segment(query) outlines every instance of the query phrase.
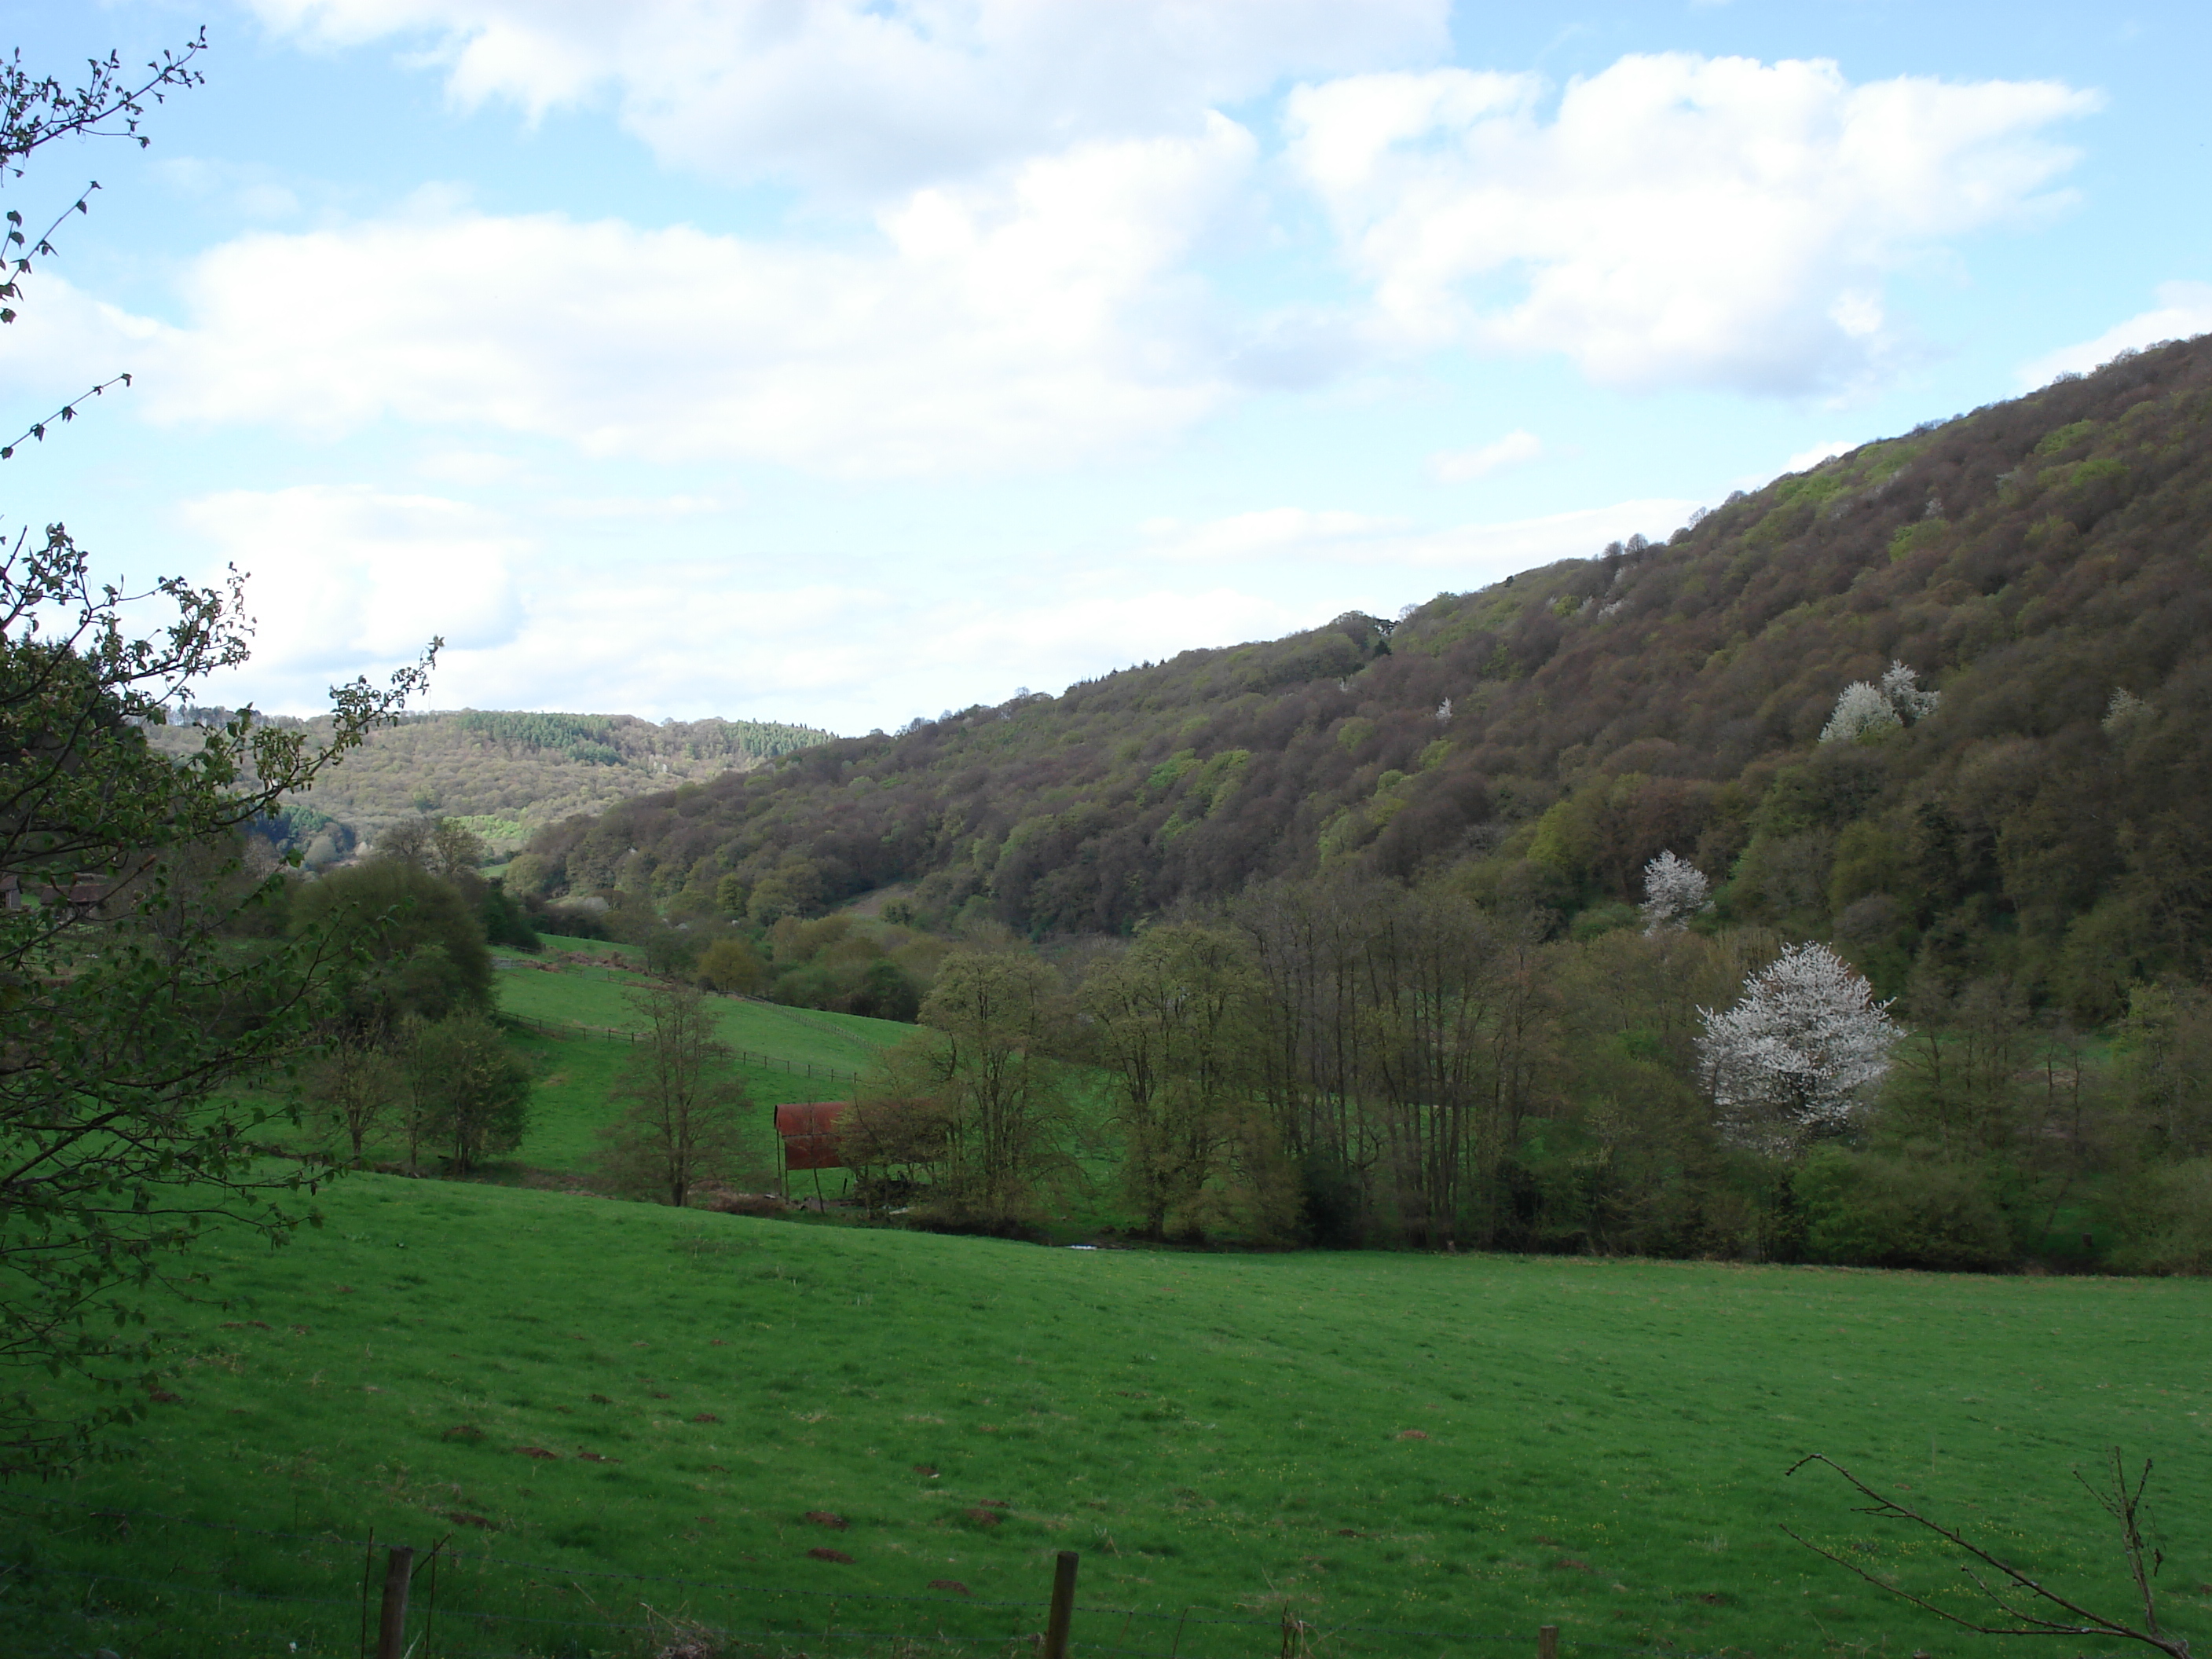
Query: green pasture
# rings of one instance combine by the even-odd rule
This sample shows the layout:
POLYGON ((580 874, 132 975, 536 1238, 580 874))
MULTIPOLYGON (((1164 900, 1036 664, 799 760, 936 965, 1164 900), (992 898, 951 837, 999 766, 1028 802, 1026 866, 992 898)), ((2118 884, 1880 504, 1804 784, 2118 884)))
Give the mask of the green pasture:
MULTIPOLYGON (((584 1171, 600 1149, 599 1131, 619 1110, 609 1097, 622 1069, 635 1051, 630 1042, 582 1034, 554 1036, 526 1029, 511 1036, 513 1046, 530 1056, 538 1072, 528 1127, 520 1147, 495 1162, 488 1172, 495 1179, 528 1170, 573 1173, 584 1171)), ((767 1066, 743 1065, 737 1067, 754 1105, 747 1145, 754 1170, 744 1184, 749 1188, 774 1182, 778 1159, 771 1108, 782 1103, 845 1097, 847 1088, 767 1066)))
MULTIPOLYGON (((495 985, 501 1012, 571 1029, 519 1029, 511 1040, 532 1059, 537 1073, 529 1127, 520 1147, 487 1167, 487 1177, 501 1182, 586 1173, 600 1146, 599 1130, 616 1113, 609 1092, 635 1050, 629 1042, 605 1032, 636 1030, 641 1024, 629 998, 632 988, 649 982, 642 974, 614 977, 598 967, 562 963, 549 969, 520 953, 502 953, 495 985)), ((780 1164, 770 1110, 776 1103, 848 1097, 851 1084, 830 1073, 861 1072, 884 1048, 911 1034, 914 1028, 896 1023, 729 998, 711 998, 724 1038, 740 1051, 796 1068, 744 1059, 738 1068, 756 1107, 749 1143, 750 1165, 742 1183, 750 1188, 773 1186, 780 1164)), ((825 1172, 825 1190, 842 1192, 842 1172, 825 1172)), ((599 942, 556 940, 555 946, 599 950, 599 942)), ((381 1146, 372 1161, 393 1158, 398 1149, 381 1146)))
MULTIPOLYGON (((1055 1550, 1082 1553, 1079 1644, 1200 1659, 1279 1653, 1285 1614, 1309 1627, 1296 1652, 1528 1655, 1538 1625, 1557 1624, 1571 1656, 1662 1644, 1686 1653, 1994 1653, 1875 1593, 1781 1535, 1782 1522, 1833 1543, 1872 1536, 1832 1476, 1784 1472, 1815 1450, 2114 1607, 2124 1588, 2100 1515, 2070 1476, 2116 1445, 2159 1461, 2153 1492, 2171 1622, 2187 1634, 2209 1626, 2208 1285, 2198 1282, 1940 1276, 1624 1261, 1313 1253, 1269 1256, 1091 1251, 727 1218, 560 1194, 365 1176, 325 1193, 326 1224, 285 1249, 213 1248, 207 1303, 161 1306, 185 1364, 118 1461, 66 1483, 0 1490, 0 1620, 15 1654, 353 1654, 366 1535, 426 1547, 452 1534, 428 1653, 648 1654, 682 1615, 805 1653, 884 1652, 892 1632, 975 1652, 1040 1626, 1040 1601, 1055 1550)), ((1953 1597, 1958 1576, 1916 1540, 1890 1539, 1873 1561, 1953 1597)))
MULTIPOLYGON (((733 1045, 790 1060, 853 1072, 863 1070, 886 1048, 911 1035, 915 1028, 895 1022, 730 997, 712 996, 723 1038, 733 1045)), ((616 971, 592 966, 550 963, 517 953, 501 953, 501 968, 495 981, 501 1011, 534 1019, 635 1030, 641 1024, 625 994, 630 988, 650 982, 642 973, 610 977, 616 971)))
MULTIPOLYGON (((581 952, 588 955, 613 957, 641 966, 644 952, 636 947, 610 941, 540 933, 541 943, 545 951, 581 952)), ((495 954, 506 954, 495 946, 495 954)))
MULTIPOLYGON (((569 1029, 515 1028, 510 1041, 532 1060, 536 1079, 527 1130, 520 1146, 485 1164, 482 1179, 507 1184, 587 1176, 601 1146, 599 1132, 617 1112, 610 1092, 635 1048, 619 1035, 641 1026, 628 993, 649 981, 641 973, 611 978, 597 967, 563 963, 549 971, 520 953, 496 952, 503 965, 494 981, 501 1011, 569 1029)), ((714 998, 723 1035, 737 1048, 757 1058, 741 1060, 737 1069, 754 1104, 744 1187, 772 1188, 780 1165, 771 1109, 783 1103, 849 1097, 851 1084, 830 1073, 855 1073, 915 1028, 891 1022, 726 998, 714 998)), ((363 1150, 370 1164, 402 1162, 405 1148, 388 1133, 372 1136, 363 1150)), ((344 1152, 311 1108, 302 1142, 337 1154, 344 1152)), ((554 940, 551 944, 600 952, 617 949, 595 940, 554 940)), ((833 1196, 845 1189, 842 1172, 824 1172, 823 1187, 833 1196)))

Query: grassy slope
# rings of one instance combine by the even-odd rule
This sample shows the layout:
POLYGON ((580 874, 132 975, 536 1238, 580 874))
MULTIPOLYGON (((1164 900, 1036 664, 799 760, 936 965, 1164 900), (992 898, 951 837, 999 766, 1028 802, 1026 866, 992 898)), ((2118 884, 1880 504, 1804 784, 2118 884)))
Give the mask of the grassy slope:
MULTIPOLYGON (((608 1092, 633 1051, 629 1044, 579 1033, 562 1037, 533 1033, 515 1039, 539 1068, 530 1129, 511 1162, 534 1170, 578 1171, 585 1169, 599 1148, 598 1129, 613 1115, 608 1092)), ((734 1047, 830 1071, 853 1072, 863 1069, 881 1048, 911 1033, 914 1028, 892 1022, 716 998, 722 1034, 734 1047)), ((629 985, 645 981, 610 979, 599 969, 568 968, 556 973, 521 967, 500 973, 497 989, 503 1011, 540 1019, 629 1030, 640 1024, 625 995, 629 985)), ((772 1185, 778 1159, 768 1107, 790 1102, 845 1097, 850 1084, 826 1075, 812 1077, 767 1065, 744 1064, 738 1068, 757 1106, 747 1145, 753 1170, 744 1185, 772 1185)), ((828 1184, 842 1190, 842 1176, 831 1176, 828 1184)))
MULTIPOLYGON (((914 1026, 860 1016, 717 996, 714 1000, 722 1037, 734 1046, 770 1054, 781 1059, 848 1071, 863 1069, 884 1049, 913 1034, 914 1026)), ((635 1030, 640 1021, 623 994, 628 986, 647 983, 641 972, 626 980, 603 968, 539 963, 536 958, 501 952, 502 960, 517 965, 501 973, 499 1001, 503 1011, 534 1018, 635 1030)))
MULTIPOLYGON (((779 1158, 768 1108, 784 1103, 848 1097, 851 1084, 830 1073, 862 1071, 882 1049, 913 1033, 912 1026, 861 1017, 715 998, 723 1036, 737 1048, 817 1070, 815 1076, 773 1064, 742 1063, 737 1067, 757 1108, 748 1139, 750 1169, 742 1179, 747 1187, 773 1186, 779 1158)), ((529 1126, 520 1147, 486 1166, 483 1177, 501 1182, 586 1171, 600 1148, 599 1130, 616 1113, 609 1094, 633 1050, 629 1043, 592 1033, 524 1030, 512 1040, 532 1061, 537 1074, 529 1126)), ((641 1024, 625 994, 647 978, 571 963, 546 972, 537 957, 501 951, 495 990, 502 1011, 540 1020, 629 1031, 641 1024)), ((551 939, 556 949, 580 949, 597 957, 634 957, 637 953, 599 941, 551 939)), ((364 1151, 369 1163, 399 1162, 405 1149, 390 1137, 373 1137, 364 1151)), ((831 1171, 824 1187, 842 1192, 845 1178, 831 1171)))
MULTIPOLYGON (((753 1167, 745 1184, 772 1183, 778 1157, 768 1108, 784 1103, 846 1097, 851 1085, 828 1073, 860 1071, 884 1048, 912 1033, 914 1027, 886 1021, 728 999, 715 999, 722 1034, 735 1048, 821 1070, 815 1077, 769 1064, 743 1063, 738 1068, 757 1107, 748 1142, 753 1167)), ((494 1180, 520 1178, 525 1171, 584 1172, 599 1149, 599 1131, 615 1114, 609 1093, 633 1051, 629 1044, 592 1034, 526 1031, 513 1039, 536 1066, 537 1080, 528 1130, 520 1148, 484 1172, 494 1180)), ((502 1011, 542 1020, 628 1030, 641 1023, 625 995, 629 987, 647 983, 644 975, 613 975, 601 968, 569 965, 546 972, 530 957, 499 951, 504 968, 496 979, 496 991, 502 1011)), ((389 1139, 376 1139, 366 1149, 369 1162, 398 1161, 404 1149, 389 1139)), ((554 941, 604 956, 618 951, 597 941, 554 941)), ((827 1184, 842 1190, 843 1177, 832 1174, 827 1184)))
MULTIPOLYGON (((350 1651, 359 1550, 88 1517, 85 1504, 282 1531, 428 1541, 439 1534, 539 1571, 476 1560, 446 1584, 446 1607, 586 1616, 576 1584, 610 1617, 639 1619, 636 1598, 747 1629, 945 1627, 997 1636, 1031 1627, 1035 1614, 948 1602, 830 1608, 836 1594, 927 1595, 932 1579, 960 1580, 980 1601, 1037 1598, 1054 1548, 1080 1549, 1088 1602, 1171 1617, 1184 1607, 1502 1635, 1556 1621, 1573 1640, 1810 1653, 1829 1642, 1962 1646, 1787 1543, 1778 1519, 1829 1534, 1853 1524, 1830 1482, 1782 1473, 1799 1452, 1820 1449, 2042 1561, 2086 1570, 2051 1538, 2089 1530, 2065 1470, 2115 1443, 2157 1456, 2174 1589, 2206 1578, 2206 1374, 2212 1287, 2197 1282, 1960 1278, 1625 1261, 1315 1255, 1249 1257, 1098 1253, 727 1218, 552 1194, 361 1176, 329 1193, 330 1225, 275 1255, 252 1249, 210 1259, 233 1310, 169 1309, 193 1365, 143 1429, 142 1456, 58 1490, 9 1492, 5 1527, 48 1565, 111 1576, 100 1595, 138 1621, 92 1628, 71 1614, 18 1623, 57 1642, 106 1640, 143 1656, 207 1651, 210 1597, 131 1583, 155 1577, 336 1600, 336 1607, 226 1606, 276 1651, 350 1651), (574 1577, 607 1569, 786 1589, 782 1597, 574 1577), (810 1510, 848 1518, 840 1534, 806 1522, 810 1510)), ((1091 1616, 1079 1638, 1164 1653, 1166 1624, 1091 1616)), ((1195 1626, 1181 1645, 1194 1659, 1253 1651, 1265 1632, 1195 1626)), ((454 1626, 455 1651, 512 1651, 533 1629, 507 1626, 474 1648, 454 1626)), ((79 1596, 84 1581, 49 1578, 21 1595, 79 1596)))

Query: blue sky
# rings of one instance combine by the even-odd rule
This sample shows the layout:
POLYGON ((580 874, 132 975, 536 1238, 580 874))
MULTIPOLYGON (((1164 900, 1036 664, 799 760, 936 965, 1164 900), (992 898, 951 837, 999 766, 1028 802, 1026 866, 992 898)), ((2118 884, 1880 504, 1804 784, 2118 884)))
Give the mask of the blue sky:
POLYGON ((256 660, 213 695, 305 710, 332 679, 386 670, 434 632, 448 639, 434 703, 802 720, 853 732, 1364 609, 1381 614, 1638 531, 1662 537, 1693 508, 1838 448, 2008 396, 2133 344, 2212 330, 2207 8, 1889 3, 1446 7, 1429 0, 256 0, 212 6, 0 4, 27 62, 59 70, 112 45, 137 60, 208 25, 207 83, 151 113, 152 148, 60 146, 4 191, 37 224, 100 179, 0 343, 0 393, 19 425, 118 368, 135 386, 1 472, 16 524, 64 520, 119 574, 250 571, 256 660))

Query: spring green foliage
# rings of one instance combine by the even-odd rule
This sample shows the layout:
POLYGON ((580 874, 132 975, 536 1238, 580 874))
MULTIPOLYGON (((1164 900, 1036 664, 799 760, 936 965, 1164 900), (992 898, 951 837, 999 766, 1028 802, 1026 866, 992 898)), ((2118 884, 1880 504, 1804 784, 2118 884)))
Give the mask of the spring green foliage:
POLYGON ((1032 935, 1108 932, 1267 879, 1347 863, 1400 880, 1456 871, 1494 902, 1539 904, 1559 920, 1638 902, 1643 865, 1672 849, 1712 878, 1723 917, 1832 942, 1892 995, 1917 975, 1948 989, 1996 976, 2081 1022, 2118 1018, 2133 981, 2203 973, 2208 780, 2203 525, 2212 514, 2212 340, 2163 347, 1888 443, 1872 444, 1722 506, 1659 545, 1632 541, 1471 593, 1440 595, 1393 626, 1358 616, 1277 641, 1209 650, 881 737, 823 744, 763 770, 644 799, 541 834, 532 877, 548 890, 629 890, 742 912, 757 892, 800 912, 893 883, 913 883, 913 914, 937 926, 988 917, 1032 935), (1817 743, 1846 685, 1881 681, 1895 661, 1942 700, 1927 716, 1852 742, 1817 743))
POLYGON ((129 599, 91 580, 89 559, 56 524, 38 544, 21 536, 0 557, 0 866, 10 892, 0 924, 0 1366, 74 1371, 106 1385, 103 1402, 71 1418, 48 1419, 10 1384, 0 1396, 0 1470, 51 1469, 86 1450, 102 1424, 129 1420, 137 1407, 119 1391, 149 1376, 155 1357, 142 1332, 143 1291, 190 1273, 180 1257, 209 1224, 246 1218, 278 1240, 301 1218, 285 1200, 307 1176, 257 1164, 264 1111, 235 1109, 228 1085, 298 1054, 331 976, 330 942, 310 931, 289 944, 269 937, 285 884, 247 857, 248 830, 422 684, 422 669, 405 670, 383 691, 361 682, 336 690, 327 747, 242 719, 209 732, 190 763, 178 765, 144 740, 185 687, 246 657, 240 592, 162 580, 152 593, 174 619, 151 637, 133 637, 129 599))
MULTIPOLYGON (((644 1620, 638 1603, 813 1643, 840 1594, 928 1594, 932 1579, 961 1582, 973 1598, 837 1615, 839 1628, 1008 1635, 1036 1617, 972 1602, 1042 1600, 1055 1549, 1083 1553, 1079 1604, 1167 1616, 1103 1624, 1079 1610, 1076 1639, 1165 1652, 1186 1605, 1191 1659, 1247 1656, 1274 1632, 1199 1625, 1209 1614, 1531 1638, 1541 1622, 1577 1640, 1813 1656, 1839 1643, 1975 1656, 2000 1651, 1887 1601, 1781 1536, 1778 1520, 1831 1544, 1870 1534, 1836 1489, 1782 1473, 1800 1452, 1818 1449, 2087 1589, 2125 1596, 2097 1513, 2065 1473, 2117 1443, 2156 1457, 2172 1621, 2192 1633, 2212 1525, 2185 1497, 2212 1480, 2203 1431, 2212 1289, 2199 1282, 1970 1279, 1604 1261, 1323 1254, 1243 1257, 1049 1250, 988 1241, 817 1228, 371 1175, 331 1189, 327 1227, 276 1255, 241 1237, 209 1260, 232 1307, 178 1308, 167 1319, 193 1364, 141 1431, 143 1455, 64 1489, 6 1492, 8 1557, 101 1578, 12 1578, 10 1628, 30 1649, 195 1656, 265 1632, 254 1651, 352 1652, 363 1534, 425 1547, 437 1537, 537 1568, 470 1564, 440 1578, 442 1652, 562 1652, 562 1631, 446 1622, 457 1609, 644 1620), (601 1570, 813 1591, 788 1601, 580 1577, 601 1570), (102 1509, 357 1540, 350 1550, 134 1518, 125 1533, 102 1509), (223 1604, 187 1587, 211 1584, 335 1601, 331 1607, 223 1604)), ((1924 1587, 1956 1583, 1944 1562, 1915 1552, 1878 1558, 1924 1587)))
POLYGON ((624 1109, 606 1127, 605 1167, 623 1190, 684 1207, 701 1188, 739 1176, 751 1103, 736 1072, 734 1051, 719 1035, 705 993, 686 986, 658 984, 632 990, 628 997, 641 1031, 610 1094, 624 1109))
POLYGON ((331 873, 305 886, 291 903, 293 931, 303 937, 328 936, 341 953, 335 973, 348 1020, 357 1030, 386 1038, 409 1016, 434 1021, 464 1010, 488 1011, 491 996, 492 965, 479 920, 456 886, 412 865, 392 860, 375 860, 331 873))
POLYGON ((448 1171, 465 1179, 488 1155, 518 1148, 526 1127, 532 1080, 528 1062, 507 1042, 502 1030, 486 1015, 472 1010, 456 1012, 436 1021, 407 1023, 398 1035, 397 1044, 412 1108, 423 1139, 441 1152, 448 1171))
MULTIPOLYGON (((2106 1260, 2178 1265, 2203 1260, 2212 1220, 2185 1166, 2212 1156, 2212 1104, 2178 1054, 2202 1039, 2212 925, 2212 663, 2201 530, 2212 514, 2212 338, 2124 356, 2100 372, 1827 461, 1699 516, 1662 544, 1638 538, 1382 622, 1356 614, 1291 639, 1217 650, 789 757, 774 768, 641 799, 544 831, 523 860, 532 887, 758 932, 878 892, 884 917, 983 940, 1000 929, 1078 954, 1170 918, 1207 917, 1245 938, 1261 975, 1246 1093, 1289 1167, 1304 1239, 1839 1259, 1938 1267, 2071 1256, 2086 1232, 2106 1260), (1784 946, 1825 945, 1888 1003, 1904 1038, 1825 1125, 1850 1158, 1805 1173, 1719 1138, 1693 1042, 1701 1008, 1726 1009, 1784 946), (1646 866, 1669 852, 1709 884, 1712 908, 1672 943, 1638 936, 1646 866)), ((1265 1156, 1240 1156, 1204 1189, 1248 1216, 1272 1211, 1265 1156)))

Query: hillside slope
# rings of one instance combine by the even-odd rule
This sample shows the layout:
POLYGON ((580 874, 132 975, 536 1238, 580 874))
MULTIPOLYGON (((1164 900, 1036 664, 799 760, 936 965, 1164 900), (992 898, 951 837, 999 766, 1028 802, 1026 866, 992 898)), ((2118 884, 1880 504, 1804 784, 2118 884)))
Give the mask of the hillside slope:
MULTIPOLYGON (((463 818, 492 842, 518 844, 534 830, 574 814, 600 811, 625 799, 666 788, 674 783, 755 769, 811 744, 832 741, 832 733, 804 726, 720 719, 654 723, 633 716, 466 709, 418 715, 373 732, 362 747, 325 774, 318 787, 291 803, 306 844, 333 821, 343 829, 337 840, 372 841, 380 827, 398 819, 430 812, 463 818)), ((149 733, 157 745, 181 753, 198 746, 194 726, 181 725, 149 733)), ((228 710, 197 709, 190 714, 218 723, 228 710)), ((312 732, 328 723, 304 722, 312 732)))
POLYGON ((1143 916, 1233 894, 1256 879, 1361 866, 1401 879, 1449 872, 1488 903, 1541 906, 1565 923, 1638 898, 1643 863, 1665 848, 1692 857, 1720 884, 1723 915, 1835 939, 1893 989, 1919 963, 1954 975, 2003 972, 2097 1018, 2112 1013, 2128 981, 2175 968, 2200 976, 2207 868, 2208 548, 2212 542, 2212 337, 2154 349, 2022 398, 1862 448, 1724 504, 1659 544, 1631 543, 1422 605, 1395 624, 1356 614, 1287 639, 1207 651, 880 737, 821 744, 765 769, 653 794, 541 833, 516 877, 546 891, 628 893, 769 917, 905 881, 924 920, 994 918, 1029 933, 1126 931, 1143 916), (1819 741, 1845 685, 1876 679, 1899 660, 1942 697, 1927 718, 1855 741, 1819 741))

